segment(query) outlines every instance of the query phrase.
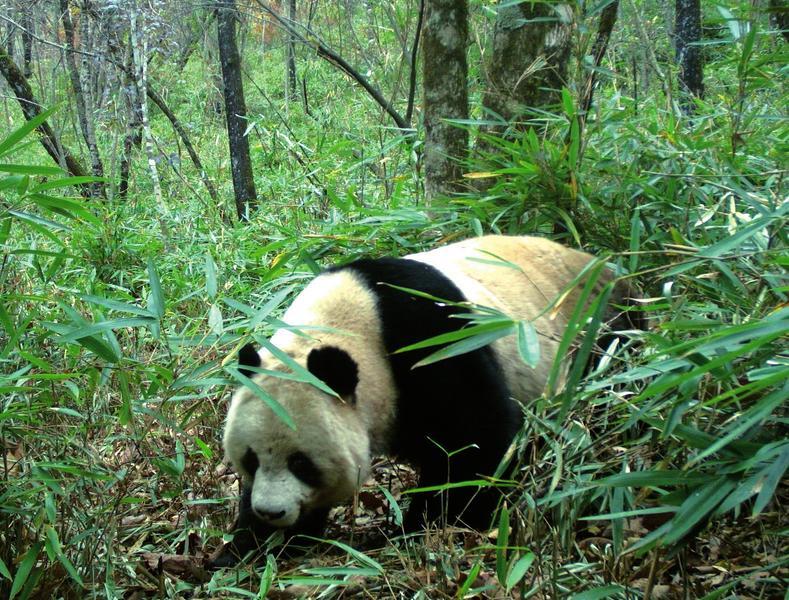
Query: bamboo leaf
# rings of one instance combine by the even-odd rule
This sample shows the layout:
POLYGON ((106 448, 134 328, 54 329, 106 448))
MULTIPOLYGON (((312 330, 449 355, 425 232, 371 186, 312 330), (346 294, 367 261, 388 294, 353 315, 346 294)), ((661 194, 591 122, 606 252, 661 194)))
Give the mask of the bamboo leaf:
POLYGON ((506 589, 508 593, 521 581, 535 560, 535 556, 533 552, 528 552, 517 559, 512 565, 506 578, 506 589))
POLYGON ((10 173, 31 175, 52 176, 63 175, 64 171, 58 167, 38 165, 27 165, 0 163, 0 172, 6 172, 10 173))
POLYGON ((756 516, 762 512, 772 498, 778 485, 782 479, 785 472, 789 466, 789 447, 787 447, 775 461, 764 472, 765 476, 752 510, 752 516, 756 516))
POLYGON ((509 330, 514 324, 510 321, 485 323, 472 325, 438 335, 404 347, 397 349, 394 354, 402 353, 434 346, 445 344, 474 337, 480 334, 505 329, 509 330))
POLYGON ((224 368, 233 378, 250 390, 268 406, 280 420, 293 430, 296 430, 296 426, 290 415, 284 407, 275 399, 250 378, 240 372, 237 368, 226 365, 224 368))
POLYGON ((216 272, 216 265, 210 253, 206 253, 205 258, 205 272, 206 282, 205 287, 207 296, 211 299, 215 298, 218 290, 216 272))
POLYGON ((12 600, 22 589, 27 580, 34 565, 38 559, 42 546, 41 542, 37 542, 29 548, 19 565, 15 574, 9 595, 9 600, 12 600))
POLYGON ((154 264, 153 260, 149 258, 147 264, 147 268, 149 279, 150 288, 149 307, 150 311, 159 319, 163 319, 165 312, 165 301, 159 277, 154 264))
POLYGON ((7 153, 19 142, 45 121, 51 115, 57 110, 57 106, 53 106, 48 109, 42 111, 32 118, 28 120, 22 125, 6 137, 0 144, 0 157, 7 153))
POLYGON ((433 353, 414 364, 412 368, 416 368, 428 365, 443 360, 464 354, 485 347, 497 340, 512 333, 512 325, 510 324, 505 328, 497 327, 490 331, 465 338, 433 353))
POLYGON ((540 347, 538 335, 533 323, 529 322, 519 321, 517 327, 517 341, 519 354, 526 364, 533 368, 538 365, 540 358, 540 347))
POLYGON ((727 478, 716 478, 707 484, 695 490, 679 508, 671 521, 672 525, 662 539, 663 545, 670 545, 679 541, 698 524, 712 513, 723 500, 734 488, 737 483, 727 478))

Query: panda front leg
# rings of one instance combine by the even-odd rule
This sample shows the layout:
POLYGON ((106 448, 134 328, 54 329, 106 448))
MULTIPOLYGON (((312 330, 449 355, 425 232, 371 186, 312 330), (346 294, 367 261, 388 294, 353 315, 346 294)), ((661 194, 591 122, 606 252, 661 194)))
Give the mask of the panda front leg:
MULTIPOLYGON (((476 485, 470 485, 414 494, 403 524, 405 532, 418 531, 429 524, 466 526, 480 530, 485 530, 491 526, 501 495, 496 488, 481 487, 476 485)), ((480 472, 484 473, 489 469, 482 469, 476 460, 455 463, 450 474, 445 464, 441 466, 429 463, 421 465, 419 487, 437 487, 452 483, 480 480, 480 472)), ((441 457, 445 463, 447 457, 441 457)))
POLYGON ((217 553, 209 559, 207 566, 211 569, 230 567, 235 565, 251 552, 259 550, 269 536, 276 531, 274 527, 267 525, 258 519, 254 514, 251 507, 251 488, 247 486, 242 486, 237 519, 232 528, 234 535, 233 540, 223 545, 217 553))
MULTIPOLYGON (((278 531, 278 529, 261 521, 254 513, 251 506, 251 487, 243 485, 239 502, 239 510, 237 519, 233 527, 234 537, 232 541, 224 544, 218 552, 210 558, 207 564, 209 569, 215 569, 235 566, 246 556, 252 552, 259 552, 266 548, 266 542, 270 536, 278 531)), ((329 509, 320 508, 312 511, 302 516, 292 527, 282 530, 286 542, 299 535, 319 537, 325 530, 329 509)), ((286 550, 296 551, 296 546, 289 545, 286 550)))

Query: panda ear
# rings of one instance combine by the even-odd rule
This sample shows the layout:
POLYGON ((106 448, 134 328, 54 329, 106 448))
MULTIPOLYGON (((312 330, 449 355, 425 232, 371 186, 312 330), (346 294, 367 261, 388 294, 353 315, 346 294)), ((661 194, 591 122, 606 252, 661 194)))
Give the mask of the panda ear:
POLYGON ((310 372, 325 383, 346 401, 355 403, 354 393, 358 382, 358 365, 345 350, 332 346, 325 346, 311 350, 307 358, 307 367, 310 372))
POLYGON ((261 366, 261 358, 253 344, 249 343, 242 347, 238 353, 239 371, 242 374, 248 377, 252 376, 254 372, 243 367, 250 367, 257 368, 261 366))

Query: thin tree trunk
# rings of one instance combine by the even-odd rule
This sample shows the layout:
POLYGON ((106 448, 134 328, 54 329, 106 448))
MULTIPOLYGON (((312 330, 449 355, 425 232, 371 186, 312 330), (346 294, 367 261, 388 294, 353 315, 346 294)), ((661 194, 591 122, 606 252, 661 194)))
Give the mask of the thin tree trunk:
MULTIPOLYGON (((0 47, 0 71, 6 80, 20 105, 25 119, 30 120, 42 112, 40 105, 36 100, 29 84, 22 72, 4 48, 0 47)), ((71 176, 86 176, 87 172, 84 168, 68 149, 63 145, 47 122, 45 120, 37 129, 42 135, 41 142, 47 152, 57 164, 63 167, 71 176)), ((87 195, 87 190, 83 187, 83 194, 87 195)))
POLYGON ((410 126, 413 114, 414 103, 417 83, 417 67, 419 44, 422 32, 425 9, 425 0, 420 0, 418 9, 419 11, 411 51, 408 98, 407 107, 405 118, 406 123, 410 126))
POLYGON ((592 103, 596 80, 597 68, 598 70, 606 53, 612 31, 617 19, 619 0, 615 0, 604 8, 600 15, 597 36, 592 48, 593 67, 588 76, 584 91, 584 95, 582 101, 582 119, 586 120, 587 114, 591 107, 592 103))
POLYGON ((257 195, 254 182, 248 139, 245 134, 246 124, 246 110, 241 73, 241 63, 236 42, 235 25, 237 13, 234 0, 225 0, 217 3, 217 32, 224 91, 225 108, 232 175, 237 215, 240 221, 247 221, 251 210, 257 202, 257 195))
MULTIPOLYGON (((291 101, 296 98, 297 90, 297 77, 295 57, 295 49, 297 40, 294 32, 288 32, 287 52, 286 63, 287 87, 287 98, 291 101)), ((289 0, 288 5, 288 18, 291 24, 295 24, 296 18, 296 0, 289 0)))
POLYGON ((458 160, 466 157, 468 148, 468 130, 447 123, 445 119, 468 119, 467 64, 466 52, 468 31, 468 6, 466 0, 426 0, 423 33, 423 67, 425 147, 424 156, 425 191, 427 201, 459 190, 462 172, 458 160))
POLYGON ((24 10, 22 18, 22 35, 21 33, 23 49, 23 73, 26 79, 29 79, 32 75, 32 57, 33 35, 33 26, 32 11, 28 10, 24 10))
MULTIPOLYGON (((86 121, 85 133, 86 141, 91 159, 92 173, 98 177, 104 177, 104 169, 97 142, 94 125, 94 85, 92 73, 94 67, 98 61, 90 57, 86 54, 82 54, 79 75, 82 91, 82 96, 86 121)), ((92 49, 93 32, 87 10, 83 10, 80 19, 80 42, 83 48, 92 49)), ((103 182, 94 184, 96 192, 102 196, 106 196, 103 182)))
MULTIPOLYGON (((88 115, 88 111, 92 105, 88 99, 90 92, 90 85, 85 73, 81 73, 77 63, 75 53, 76 49, 75 36, 68 0, 60 0, 60 10, 67 49, 65 55, 68 74, 71 81, 80 129, 87 147, 91 161, 92 172, 95 177, 103 177, 104 171, 95 136, 92 120, 88 115)), ((81 14, 81 42, 84 46, 88 42, 87 21, 87 15, 81 14)), ((92 195, 98 197, 104 195, 104 189, 102 184, 98 182, 91 185, 92 195)), ((83 55, 82 68, 87 69, 87 57, 83 55)))
POLYGON ((695 44, 701 40, 701 15, 700 0, 676 0, 675 7, 675 41, 676 59, 679 66, 679 77, 680 89, 683 97, 680 103, 685 112, 692 112, 693 106, 690 96, 702 97, 704 92, 703 79, 703 68, 701 47, 695 44))
POLYGON ((515 4, 506 0, 502 0, 498 8, 489 60, 487 66, 487 88, 483 96, 483 107, 508 123, 523 115, 527 109, 545 107, 559 102, 561 88, 566 85, 567 66, 571 48, 573 13, 572 8, 565 3, 525 2, 515 4))
POLYGON ((167 242, 169 236, 167 227, 164 217, 169 215, 169 209, 164 200, 156 163, 156 156, 148 112, 147 93, 147 39, 145 35, 144 16, 137 5, 135 0, 130 3, 130 32, 135 80, 142 121, 143 140, 151 176, 155 201, 160 208, 158 219, 163 239, 167 242))
POLYGON ((127 110, 126 134, 124 137, 122 158, 120 164, 118 194, 120 198, 127 198, 133 153, 134 148, 139 148, 142 142, 142 119, 139 100, 134 75, 134 63, 130 52, 128 58, 128 63, 123 71, 124 85, 124 94, 127 110))

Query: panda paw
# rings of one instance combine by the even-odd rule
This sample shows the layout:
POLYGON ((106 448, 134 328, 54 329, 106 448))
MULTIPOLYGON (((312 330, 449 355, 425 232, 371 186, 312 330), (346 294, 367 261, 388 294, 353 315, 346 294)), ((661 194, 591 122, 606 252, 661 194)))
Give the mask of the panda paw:
POLYGON ((233 567, 243 560, 246 556, 253 552, 259 554, 266 548, 265 541, 268 535, 256 535, 255 532, 248 530, 237 530, 234 537, 231 542, 225 543, 210 557, 206 563, 206 568, 210 570, 233 567))

